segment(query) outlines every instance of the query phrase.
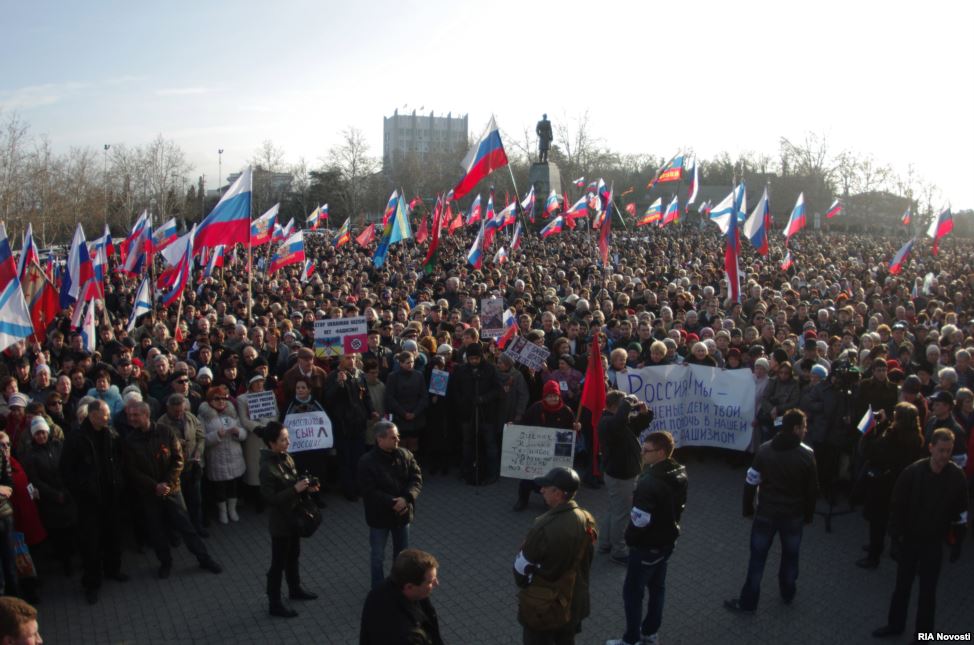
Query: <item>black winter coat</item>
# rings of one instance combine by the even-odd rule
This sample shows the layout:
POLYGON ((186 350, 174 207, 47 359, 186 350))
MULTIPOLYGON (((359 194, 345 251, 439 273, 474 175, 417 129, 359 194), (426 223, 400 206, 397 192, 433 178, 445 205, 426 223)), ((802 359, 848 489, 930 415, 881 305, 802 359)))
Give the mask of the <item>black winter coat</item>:
POLYGON ((630 404, 625 398, 619 402, 616 412, 612 414, 607 411, 602 415, 598 425, 598 435, 602 456, 603 470, 607 475, 619 479, 632 479, 638 476, 640 472, 641 451, 638 436, 652 421, 654 414, 650 411, 630 416, 631 408, 630 404))
POLYGON ((300 495, 294 487, 298 480, 298 475, 294 461, 290 455, 276 453, 264 448, 260 456, 260 492, 262 498, 268 506, 269 531, 272 537, 289 537, 293 535, 291 516, 300 499, 300 495))
POLYGON ((357 474, 357 482, 363 499, 367 525, 373 528, 394 528, 411 523, 414 517, 415 504, 422 488, 422 475, 413 453, 403 448, 398 448, 391 452, 383 451, 378 445, 359 459, 357 474), (408 507, 405 513, 399 515, 393 510, 394 500, 397 496, 405 499, 408 507))
POLYGON ((747 470, 743 502, 744 516, 755 514, 754 503, 757 495, 757 515, 768 518, 803 518, 806 523, 812 522, 818 494, 818 481, 816 461, 812 449, 800 441, 797 435, 780 431, 770 440, 759 447, 751 467, 747 470))
POLYGON ((414 369, 408 371, 396 370, 390 374, 386 383, 386 394, 385 402, 387 411, 393 414, 395 423, 400 431, 405 434, 413 434, 425 427, 425 410, 428 406, 429 401, 426 381, 421 371, 414 369), (415 417, 411 420, 406 420, 404 415, 408 412, 414 413, 415 417))
POLYGON ((65 485, 81 508, 93 506, 113 506, 117 504, 124 486, 120 448, 120 439, 110 427, 100 431, 93 429, 89 420, 85 419, 78 431, 68 434, 63 448, 60 465, 61 474, 65 485))
POLYGON ((348 438, 364 438, 365 429, 372 412, 372 403, 363 374, 357 371, 353 375, 348 375, 344 382, 339 382, 338 377, 342 370, 335 370, 327 376, 325 383, 325 408, 334 426, 334 431, 337 436, 348 438))
POLYGON ((386 579, 380 586, 370 591, 363 607, 360 626, 360 645, 444 645, 440 634, 437 615, 429 598, 416 602, 408 600, 390 579, 386 579))
POLYGON ((77 508, 74 499, 65 485, 59 467, 64 443, 50 439, 46 444, 40 445, 32 441, 20 460, 30 482, 37 488, 40 495, 38 506, 42 522, 47 529, 56 529, 72 527, 77 523, 77 508))
POLYGON ((633 497, 633 509, 625 534, 626 544, 632 547, 648 549, 659 549, 669 547, 675 544, 680 532, 679 522, 687 501, 688 480, 685 467, 670 458, 644 468, 639 478, 633 497))
POLYGON ((451 400, 455 419, 462 422, 470 422, 474 420, 474 411, 479 410, 479 421, 492 423, 496 421, 503 407, 503 391, 499 372, 493 365, 482 361, 476 368, 468 363, 458 365, 453 371, 450 376, 448 395, 451 400))

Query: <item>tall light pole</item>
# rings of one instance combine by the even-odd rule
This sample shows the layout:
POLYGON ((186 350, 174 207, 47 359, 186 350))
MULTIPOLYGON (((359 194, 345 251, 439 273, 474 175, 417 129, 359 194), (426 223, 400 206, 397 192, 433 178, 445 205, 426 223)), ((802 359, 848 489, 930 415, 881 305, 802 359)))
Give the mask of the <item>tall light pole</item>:
POLYGON ((105 203, 104 208, 104 216, 106 228, 108 221, 109 200, 108 193, 108 152, 111 146, 110 144, 104 144, 103 148, 104 164, 104 172, 103 176, 104 186, 104 199, 105 203))
POLYGON ((222 191, 221 193, 223 179, 222 174, 222 156, 224 149, 220 148, 222 149, 218 149, 218 166, 217 189, 220 197, 222 197, 222 191))

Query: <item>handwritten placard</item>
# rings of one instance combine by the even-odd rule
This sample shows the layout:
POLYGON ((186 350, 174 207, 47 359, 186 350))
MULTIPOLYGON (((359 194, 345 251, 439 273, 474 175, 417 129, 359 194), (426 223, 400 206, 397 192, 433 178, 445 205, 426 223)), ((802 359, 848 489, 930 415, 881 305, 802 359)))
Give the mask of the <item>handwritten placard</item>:
POLYGON ((249 418, 255 421, 272 419, 276 419, 278 415, 275 396, 273 391, 249 392, 246 397, 247 410, 249 418))
POLYGON ((509 424, 504 427, 501 460, 500 476, 521 479, 533 479, 544 475, 553 467, 561 466, 572 468, 576 434, 571 430, 509 424))
POLYGON ((331 421, 327 414, 321 411, 288 414, 283 423, 289 432, 290 441, 289 452, 293 453, 312 450, 327 449, 333 447, 334 439, 331 421))

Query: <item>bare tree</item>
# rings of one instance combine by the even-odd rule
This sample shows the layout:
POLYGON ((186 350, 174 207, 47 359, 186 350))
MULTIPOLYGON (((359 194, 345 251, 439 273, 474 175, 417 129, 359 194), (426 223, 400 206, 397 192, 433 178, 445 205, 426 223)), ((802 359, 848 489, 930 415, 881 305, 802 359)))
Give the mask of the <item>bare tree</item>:
POLYGON ((329 149, 326 165, 328 169, 336 171, 341 181, 341 189, 338 198, 342 203, 346 212, 353 217, 357 214, 366 195, 367 188, 365 179, 376 173, 379 167, 378 160, 369 154, 369 146, 362 131, 350 126, 342 132, 342 143, 329 149))
POLYGON ((255 151, 250 163, 255 169, 259 168, 271 172, 278 172, 283 168, 285 155, 283 150, 278 147, 270 140, 264 140, 260 146, 255 151))
POLYGON ((0 124, 0 209, 3 213, 4 219, 9 218, 13 208, 21 198, 21 187, 23 183, 21 175, 24 169, 29 126, 15 113, 10 113, 0 124))
POLYGON ((160 218, 167 219, 176 203, 175 196, 177 191, 183 184, 184 178, 191 169, 181 148, 171 140, 167 140, 160 134, 144 148, 143 153, 145 178, 156 212, 160 218))

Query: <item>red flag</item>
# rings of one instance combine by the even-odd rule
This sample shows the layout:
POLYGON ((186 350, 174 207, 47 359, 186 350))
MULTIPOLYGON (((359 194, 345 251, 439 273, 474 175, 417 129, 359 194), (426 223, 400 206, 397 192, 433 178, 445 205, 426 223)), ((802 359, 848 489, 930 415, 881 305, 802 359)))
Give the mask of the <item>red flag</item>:
POLYGON ((22 286, 26 303, 27 303, 34 330, 33 338, 38 342, 44 343, 46 338, 46 328, 55 318, 59 309, 59 294, 40 266, 35 261, 27 265, 22 286))
POLYGON ((592 435, 593 441, 592 457, 593 461, 593 474, 599 477, 600 473, 598 462, 599 449, 598 424, 606 405, 606 396, 605 377, 601 357, 598 334, 595 334, 592 340, 580 402, 580 407, 589 410, 591 414, 593 431, 592 435))
POLYGON ((375 223, 370 223, 356 238, 356 243, 363 248, 367 248, 375 238, 375 223))
POLYGON ((446 210, 443 205, 442 200, 438 200, 434 210, 432 237, 426 256, 423 262, 423 267, 427 274, 432 272, 438 247, 443 218, 446 213, 446 210))
MULTIPOLYGON (((427 216, 425 213, 419 227, 415 235, 415 240, 417 244, 421 244, 425 242, 428 236, 427 216)), ((436 216, 434 216, 435 221, 436 216)))
POLYGON ((464 224, 462 213, 458 210, 455 216, 449 224, 448 233, 452 236, 456 230, 462 228, 464 224))
MULTIPOLYGON (((603 218, 600 228, 598 246, 603 267, 608 267, 609 251, 609 236, 611 231, 612 211, 612 205, 610 201, 603 218)), ((611 201, 611 191, 610 193, 610 199, 611 201)))

